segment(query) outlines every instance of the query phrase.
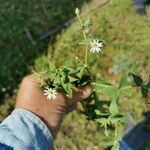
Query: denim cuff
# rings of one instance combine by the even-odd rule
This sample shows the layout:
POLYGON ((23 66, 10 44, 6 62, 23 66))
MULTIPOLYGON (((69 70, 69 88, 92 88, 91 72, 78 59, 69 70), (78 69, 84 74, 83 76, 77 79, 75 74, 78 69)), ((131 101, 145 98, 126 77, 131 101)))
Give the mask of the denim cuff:
POLYGON ((25 109, 20 108, 16 108, 0 125, 0 143, 7 145, 15 149, 16 150, 34 150, 32 149, 41 150, 41 149, 48 150, 52 150, 53 148, 53 139, 51 134, 49 130, 46 125, 45 125, 41 119, 31 112, 25 109))
POLYGON ((28 110, 21 108, 16 108, 12 113, 12 115, 15 114, 13 115, 17 114, 22 117, 25 117, 26 118, 34 124, 36 124, 37 128, 39 128, 42 132, 44 136, 45 136, 47 140, 52 139, 52 136, 49 130, 43 121, 37 116, 33 113, 28 110))

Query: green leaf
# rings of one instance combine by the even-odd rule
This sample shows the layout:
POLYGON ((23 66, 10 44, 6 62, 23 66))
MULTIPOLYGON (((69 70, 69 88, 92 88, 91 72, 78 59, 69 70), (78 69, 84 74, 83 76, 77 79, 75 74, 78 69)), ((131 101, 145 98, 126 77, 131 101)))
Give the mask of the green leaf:
POLYGON ((128 75, 126 74, 125 74, 120 81, 119 86, 119 88, 121 88, 125 86, 126 86, 127 82, 128 75))
POLYGON ((142 96, 146 98, 148 95, 149 90, 148 89, 147 87, 143 85, 141 88, 142 96))
POLYGON ((107 95, 113 97, 117 97, 118 93, 118 88, 117 88, 114 86, 105 84, 95 83, 97 82, 93 83, 92 82, 93 88, 94 90, 99 93, 107 95))
POLYGON ((74 62, 70 59, 67 60, 66 59, 63 65, 66 66, 68 66, 67 68, 68 68, 69 70, 73 68, 69 68, 70 65, 71 66, 73 63, 74 62))
POLYGON ((61 85, 63 86, 63 87, 66 92, 68 97, 71 98, 72 98, 72 84, 68 83, 65 83, 61 85))
POLYGON ((49 62, 49 70, 54 71, 56 70, 56 68, 53 63, 49 62))
POLYGON ((95 110, 96 115, 100 115, 107 116, 110 114, 108 113, 103 113, 99 110, 95 109, 94 112, 95 110))
POLYGON ((78 68, 78 73, 76 73, 77 77, 79 77, 79 79, 81 79, 84 73, 84 68, 82 67, 80 68, 78 68))
POLYGON ((101 115, 101 112, 99 110, 95 110, 95 112, 97 115, 101 115))
POLYGON ((129 86, 125 86, 122 88, 120 89, 122 90, 126 90, 124 91, 128 90, 131 90, 132 88, 132 86, 130 84, 129 86))
POLYGON ((113 147, 112 146, 111 150, 120 150, 120 143, 117 141, 115 141, 113 147))
POLYGON ((69 82, 72 82, 70 83, 77 81, 78 79, 71 76, 68 76, 69 80, 69 82))
POLYGON ((54 84, 60 84, 61 81, 59 73, 55 76, 53 83, 54 81, 54 84))
POLYGON ((121 117, 117 118, 111 118, 109 119, 112 124, 116 124, 120 122, 121 123, 125 123, 125 118, 124 117, 121 117))
POLYGON ((107 137, 108 135, 108 130, 107 126, 111 124, 110 123, 109 119, 103 118, 99 118, 101 119, 96 119, 96 121, 100 123, 103 128, 104 126, 104 132, 107 137))
POLYGON ((102 78, 97 78, 99 79, 96 79, 95 83, 96 81, 96 83, 105 84, 109 85, 109 83, 102 78))
POLYGON ((102 127, 103 127, 110 124, 110 123, 109 119, 104 118, 100 118, 95 120, 100 123, 102 127))
POLYGON ((136 75, 132 73, 130 73, 132 76, 136 85, 137 86, 141 86, 143 82, 142 78, 141 77, 136 75))
POLYGON ((118 114, 118 107, 116 102, 117 101, 113 99, 111 102, 109 109, 110 114, 114 116, 118 114))
POLYGON ((149 90, 150 88, 150 81, 149 81, 146 86, 149 90))
POLYGON ((104 127, 104 132, 105 136, 109 136, 109 134, 107 126, 104 127))

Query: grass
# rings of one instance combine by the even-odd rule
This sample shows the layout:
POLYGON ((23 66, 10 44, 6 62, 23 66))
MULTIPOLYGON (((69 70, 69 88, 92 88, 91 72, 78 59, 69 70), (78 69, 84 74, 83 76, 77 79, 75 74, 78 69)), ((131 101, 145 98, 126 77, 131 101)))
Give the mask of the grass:
MULTIPOLYGON (((89 62, 93 67, 90 69, 98 76, 105 76, 111 83, 116 84, 122 74, 129 70, 140 74, 144 79, 148 79, 150 73, 149 69, 150 65, 150 45, 149 41, 150 37, 150 16, 149 14, 150 10, 148 6, 147 11, 148 17, 142 17, 137 15, 132 5, 132 1, 113 0, 103 7, 96 9, 85 15, 91 18, 93 22, 93 27, 91 27, 91 32, 93 36, 99 39, 104 40, 105 47, 100 55, 89 55, 90 60, 89 62)), ((64 121, 61 130, 58 135, 56 142, 56 147, 60 150, 70 150, 68 149, 77 150, 87 149, 90 150, 101 150, 105 149, 112 144, 110 139, 113 138, 113 132, 110 132, 111 136, 105 137, 101 127, 93 122, 89 122, 79 111, 75 111, 75 112, 67 116, 64 121)), ((54 44, 50 44, 48 48, 48 56, 43 56, 36 60, 35 65, 36 70, 42 70, 47 63, 47 57, 58 65, 63 64, 65 60, 74 59, 76 55, 80 58, 84 57, 84 52, 83 47, 77 44, 81 41, 81 34, 79 30, 78 31, 79 25, 76 21, 72 26, 68 28, 63 30, 61 34, 57 36, 54 44)), ((135 91, 132 97, 122 97, 119 103, 122 112, 130 112, 135 120, 138 121, 142 118, 143 106, 142 102, 139 95, 135 91)), ((84 12, 85 11, 90 8, 91 9, 93 5, 98 5, 99 1, 94 1, 87 6, 83 7, 84 12)))
MULTIPOLYGON (((91 9, 99 4, 99 0, 94 0, 88 5, 83 6, 83 13, 87 10, 92 10, 91 12, 85 15, 85 17, 89 16, 93 22, 93 27, 91 27, 91 32, 93 36, 99 39, 104 40, 105 47, 100 55, 89 55, 90 61, 90 65, 93 65, 92 70, 97 76, 105 76, 111 83, 116 84, 119 79, 121 75, 129 69, 134 72, 138 73, 146 79, 150 73, 149 71, 150 65, 150 41, 149 43, 150 35, 150 28, 149 30, 150 22, 150 8, 147 6, 147 12, 148 16, 144 17, 138 16, 133 9, 131 0, 121 1, 123 0, 115 0, 111 1, 103 7, 99 8, 91 9)), ((79 109, 65 117, 62 127, 55 142, 58 150, 103 150, 112 144, 111 140, 113 137, 113 132, 110 131, 110 136, 108 137, 104 136, 102 128, 98 125, 91 121, 87 121, 83 114, 80 113, 79 109)), ((47 54, 43 54, 39 53, 39 58, 35 60, 34 68, 38 70, 42 70, 47 63, 47 57, 58 65, 63 64, 65 60, 74 59, 76 53, 80 59, 84 55, 83 51, 83 47, 76 44, 81 40, 80 33, 78 29, 78 23, 76 22, 69 27, 63 30, 61 34, 57 35, 53 44, 49 44, 47 54)), ((119 102, 121 111, 125 112, 129 111, 137 122, 140 120, 142 116, 143 109, 141 101, 139 99, 140 95, 135 92, 131 97, 122 97, 121 101, 119 102)), ((7 115, 9 114, 10 109, 13 104, 10 101, 2 103, 4 104, 0 106, 0 112, 1 120, 7 115)), ((15 78, 13 78, 9 81, 7 83, 11 82, 19 76, 15 76, 15 78)), ((24 49, 27 49, 27 39, 24 46, 24 49)), ((16 62, 13 68, 10 64, 10 68, 12 68, 13 73, 16 62)), ((24 68, 26 68, 30 65, 27 63, 24 68)), ((29 51, 24 50, 24 53, 29 53, 29 51)), ((28 22, 31 26, 32 22, 28 22)), ((67 4, 62 2, 62 5, 67 4)), ((41 30, 38 30, 38 35, 41 30)), ((34 60, 31 54, 32 60, 34 60)), ((72 8, 72 13, 74 13, 72 8)), ((28 58, 25 62, 29 60, 28 58)), ((37 47, 41 47, 37 45, 37 47)), ((23 71, 19 71, 19 73, 23 71)), ((60 24, 61 22, 57 23, 60 24)), ((18 38, 19 40, 19 33, 18 38)))
POLYGON ((0 36, 1 34, 0 43, 0 64, 1 68, 0 79, 1 80, 0 85, 0 97, 5 93, 9 93, 13 91, 17 86, 24 75, 30 72, 35 59, 42 54, 47 54, 47 46, 50 39, 49 37, 43 40, 39 39, 48 32, 66 22, 66 21, 74 16, 73 10, 89 0, 62 0, 64 1, 56 0, 35 0, 31 1, 23 0, 21 2, 18 0, 13 0, 9 1, 1 0, 0 3, 0 36))

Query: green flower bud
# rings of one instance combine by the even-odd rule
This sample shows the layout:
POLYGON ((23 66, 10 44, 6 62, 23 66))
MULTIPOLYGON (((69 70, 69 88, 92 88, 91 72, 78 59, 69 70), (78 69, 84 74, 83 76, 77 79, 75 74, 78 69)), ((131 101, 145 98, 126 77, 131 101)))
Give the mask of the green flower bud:
POLYGON ((75 14, 79 15, 80 13, 80 11, 77 7, 75 10, 75 14))

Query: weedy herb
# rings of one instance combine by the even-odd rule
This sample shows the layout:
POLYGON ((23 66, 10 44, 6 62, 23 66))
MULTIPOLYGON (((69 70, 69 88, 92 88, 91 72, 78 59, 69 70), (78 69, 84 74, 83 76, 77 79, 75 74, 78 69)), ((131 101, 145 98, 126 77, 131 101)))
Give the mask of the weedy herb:
MULTIPOLYGON (((91 70, 92 66, 89 67, 89 63, 90 61, 88 56, 90 52, 95 54, 101 52, 103 47, 101 40, 96 39, 92 39, 89 37, 90 27, 92 23, 90 19, 84 20, 80 17, 80 11, 78 8, 75 10, 83 36, 83 40, 79 43, 85 48, 85 53, 84 58, 79 59, 78 57, 75 57, 76 67, 75 69, 70 63, 65 63, 64 65, 57 67, 50 61, 45 71, 38 73, 42 80, 42 86, 44 90, 45 94, 49 100, 54 100, 57 98, 56 95, 57 92, 62 92, 71 99, 72 98, 73 88, 74 86, 79 87, 89 84, 93 87, 93 92, 90 97, 89 97, 81 103, 84 111, 83 112, 88 120, 92 120, 94 121, 104 128, 104 132, 107 137, 109 134, 109 129, 111 126, 114 130, 114 140, 112 150, 119 150, 119 142, 121 139, 121 125, 125 123, 125 115, 119 110, 118 102, 122 94, 129 95, 132 87, 128 82, 128 72, 120 79, 118 86, 113 85, 102 79, 102 77, 97 79, 95 75, 92 74, 91 70), (106 100, 108 103, 108 108, 106 109, 103 104, 102 100, 100 99, 100 94, 109 97, 110 101, 106 100)), ((150 88, 150 80, 147 84, 143 84, 143 80, 137 76, 132 73, 129 74, 132 75, 136 85, 141 87, 142 92, 143 96, 147 96, 148 92, 150 88)))

